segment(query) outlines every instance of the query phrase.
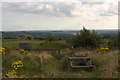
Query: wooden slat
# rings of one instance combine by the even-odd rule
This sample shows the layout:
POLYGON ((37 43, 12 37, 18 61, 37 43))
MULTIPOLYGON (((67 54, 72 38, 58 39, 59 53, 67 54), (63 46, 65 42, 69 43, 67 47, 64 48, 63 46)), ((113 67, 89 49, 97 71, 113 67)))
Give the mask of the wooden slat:
POLYGON ((43 48, 39 49, 40 50, 61 50, 59 49, 46 49, 48 48, 44 49, 45 48, 41 49, 43 48))
POLYGON ((76 59, 91 59, 88 57, 67 57, 71 60, 76 59))
POLYGON ((95 66, 92 65, 90 66, 70 66, 73 68, 93 68, 95 66))
POLYGON ((75 57, 87 57, 87 55, 81 54, 75 54, 75 57))

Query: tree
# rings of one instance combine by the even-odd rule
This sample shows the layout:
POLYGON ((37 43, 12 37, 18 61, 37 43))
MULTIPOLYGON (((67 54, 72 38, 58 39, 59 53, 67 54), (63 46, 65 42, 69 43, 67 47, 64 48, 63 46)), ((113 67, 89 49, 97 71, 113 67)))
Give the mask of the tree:
POLYGON ((25 38, 28 40, 29 40, 33 39, 30 37, 25 38))
POLYGON ((91 32, 84 27, 82 28, 84 29, 79 32, 81 33, 77 33, 77 34, 73 39, 73 45, 75 48, 78 47, 98 47, 101 43, 102 39, 100 35, 97 34, 94 30, 91 32))
POLYGON ((111 36, 106 34, 106 35, 103 36, 103 39, 111 39, 111 36))
POLYGON ((108 45, 109 45, 109 48, 119 48, 120 50, 120 33, 119 31, 118 35, 113 37, 111 41, 110 41, 108 45))

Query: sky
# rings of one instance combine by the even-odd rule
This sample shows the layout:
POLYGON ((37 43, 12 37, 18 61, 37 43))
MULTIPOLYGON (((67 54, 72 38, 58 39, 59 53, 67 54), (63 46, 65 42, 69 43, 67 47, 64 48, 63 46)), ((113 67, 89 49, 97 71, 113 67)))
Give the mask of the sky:
POLYGON ((78 0, 76 2, 72 1, 71 2, 65 1, 55 2, 28 2, 30 1, 24 2, 25 1, 19 2, 10 2, 6 1, 2 2, 2 30, 5 31, 12 31, 31 30, 78 30, 82 29, 83 26, 87 28, 88 29, 118 29, 118 0, 100 0, 102 1, 95 0, 94 2, 78 0))

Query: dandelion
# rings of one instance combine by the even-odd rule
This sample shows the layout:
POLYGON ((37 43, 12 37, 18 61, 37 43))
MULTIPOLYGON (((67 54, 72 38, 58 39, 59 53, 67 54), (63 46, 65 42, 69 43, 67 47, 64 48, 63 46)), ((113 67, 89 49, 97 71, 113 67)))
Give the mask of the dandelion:
POLYGON ((21 53, 19 54, 26 54, 28 52, 23 49, 22 49, 17 50, 21 53))
POLYGON ((97 54, 99 52, 105 52, 106 50, 106 52, 110 49, 108 48, 101 48, 96 50, 97 54))
POLYGON ((18 63, 22 63, 22 61, 18 61, 18 63))
POLYGON ((16 70, 21 67, 23 67, 23 65, 22 61, 18 61, 16 62, 17 61, 13 62, 11 67, 12 67, 16 70))
POLYGON ((0 48, 0 54, 1 54, 5 55, 6 49, 4 48, 0 48))
POLYGON ((104 48, 107 50, 109 50, 109 48, 104 48))
POLYGON ((106 48, 101 48, 101 50, 104 50, 106 48))
POLYGON ((12 70, 7 73, 10 75, 15 75, 16 73, 16 71, 14 70, 12 70))
POLYGON ((19 67, 19 65, 16 66, 19 67))
MULTIPOLYGON (((8 74, 15 77, 16 78, 20 78, 15 74, 17 74, 16 70, 17 70, 22 67, 23 67, 23 62, 21 61, 14 61, 11 66, 13 69, 12 70, 8 72, 8 74)), ((22 78, 22 77, 21 76, 21 78, 22 78)))

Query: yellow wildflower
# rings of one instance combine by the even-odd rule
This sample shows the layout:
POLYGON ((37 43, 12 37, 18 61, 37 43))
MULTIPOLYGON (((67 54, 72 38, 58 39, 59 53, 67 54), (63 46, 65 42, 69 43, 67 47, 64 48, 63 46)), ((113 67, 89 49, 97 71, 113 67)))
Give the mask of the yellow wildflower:
POLYGON ((104 50, 106 48, 101 48, 101 50, 104 50))
POLYGON ((23 66, 23 65, 22 61, 17 61, 19 62, 14 61, 16 62, 13 62, 11 67, 14 67, 12 68, 17 69, 17 66, 18 68, 23 66))
POLYGON ((5 48, 0 48, 0 54, 6 55, 5 54, 5 48))
POLYGON ((15 72, 17 71, 13 70, 7 73, 10 75, 15 75, 17 73, 15 72))
POLYGON ((19 67, 19 65, 16 66, 19 67))
POLYGON ((22 63, 22 61, 18 61, 18 63, 22 63))
POLYGON ((107 50, 109 50, 109 48, 104 48, 107 50))

